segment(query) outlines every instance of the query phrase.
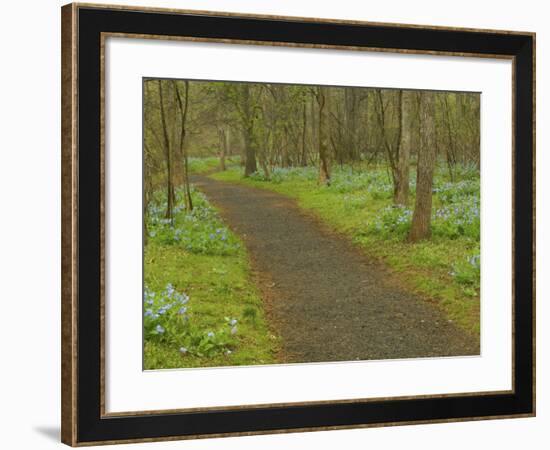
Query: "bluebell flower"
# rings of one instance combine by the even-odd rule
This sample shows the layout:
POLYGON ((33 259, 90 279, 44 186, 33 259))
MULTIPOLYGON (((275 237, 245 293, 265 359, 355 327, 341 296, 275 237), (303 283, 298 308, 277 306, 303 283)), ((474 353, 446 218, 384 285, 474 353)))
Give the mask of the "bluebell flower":
POLYGON ((160 324, 158 324, 155 329, 157 333, 162 334, 166 331, 165 330, 160 324))
POLYGON ((211 331, 207 333, 207 336, 211 338, 212 337, 214 337, 214 332, 211 331))
POLYGON ((153 311, 151 309, 147 309, 144 314, 145 317, 152 317, 153 315, 153 311))
POLYGON ((231 329, 231 334, 234 335, 237 333, 237 326, 233 326, 231 329))
POLYGON ((179 350, 180 353, 182 354, 186 354, 188 350, 186 350, 188 349, 184 347, 180 347, 179 350))
POLYGON ((187 308, 185 307, 183 307, 178 310, 178 314, 181 315, 185 314, 187 312, 187 308))
POLYGON ((231 321, 230 319, 229 325, 233 326, 237 324, 237 319, 232 319, 231 321))
POLYGON ((170 297, 174 294, 175 290, 172 284, 170 283, 168 283, 166 287, 166 293, 168 297, 170 297))
POLYGON ((185 294, 176 293, 175 298, 176 301, 183 305, 187 303, 189 301, 189 297, 185 294))

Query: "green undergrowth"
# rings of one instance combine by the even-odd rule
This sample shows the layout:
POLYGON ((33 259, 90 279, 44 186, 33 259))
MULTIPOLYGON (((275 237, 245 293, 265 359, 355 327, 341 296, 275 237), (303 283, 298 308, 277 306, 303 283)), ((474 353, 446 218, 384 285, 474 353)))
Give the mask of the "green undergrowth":
MULTIPOLYGON (((220 170, 220 157, 208 157, 204 158, 190 157, 188 161, 189 167, 189 172, 197 174, 203 174, 218 170, 220 170)), ((231 156, 227 157, 225 161, 226 167, 231 167, 239 164, 239 156, 231 156)))
POLYGON ((279 340, 268 330, 261 297, 252 280, 246 251, 240 240, 223 223, 204 195, 194 189, 193 194, 194 208, 192 214, 184 210, 182 195, 178 191, 174 220, 164 218, 165 205, 161 193, 157 193, 149 208, 147 216, 148 237, 144 255, 145 288, 144 293, 144 369, 157 369, 249 365, 274 363, 279 340))
POLYGON ((409 207, 394 207, 392 200, 392 184, 386 169, 372 167, 352 168, 343 166, 333 169, 331 186, 321 188, 317 182, 317 170, 312 168, 275 169, 267 181, 260 173, 244 179, 240 169, 236 167, 211 175, 213 179, 244 184, 277 192, 296 199, 300 207, 312 212, 335 230, 349 237, 369 255, 384 261, 393 270, 388 282, 401 284, 406 288, 417 292, 439 306, 451 320, 475 336, 479 336, 480 326, 479 288, 480 284, 479 209, 479 173, 475 168, 465 167, 458 171, 455 181, 451 182, 442 169, 437 171, 434 183, 432 234, 431 239, 412 244, 405 241, 411 223, 415 189, 415 176, 411 169, 411 198, 409 207))

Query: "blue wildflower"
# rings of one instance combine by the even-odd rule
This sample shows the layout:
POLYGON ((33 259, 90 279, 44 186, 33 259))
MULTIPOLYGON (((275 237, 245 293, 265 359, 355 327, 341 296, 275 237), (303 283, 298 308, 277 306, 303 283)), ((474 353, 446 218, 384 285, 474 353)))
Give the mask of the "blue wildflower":
POLYGON ((168 283, 165 290, 166 294, 168 298, 172 298, 175 292, 175 289, 171 283, 168 283))

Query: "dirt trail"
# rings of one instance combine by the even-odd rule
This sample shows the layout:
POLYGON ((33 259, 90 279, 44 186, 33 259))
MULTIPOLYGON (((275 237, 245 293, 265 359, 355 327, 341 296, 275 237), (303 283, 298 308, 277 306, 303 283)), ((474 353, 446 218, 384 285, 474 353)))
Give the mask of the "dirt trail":
POLYGON ((217 181, 203 176, 194 176, 192 181, 221 211, 223 217, 230 227, 243 238, 262 282, 262 290, 266 293, 269 317, 282 338, 284 362, 302 362, 405 358, 479 354, 479 342, 448 321, 436 308, 417 296, 387 283, 388 273, 384 266, 370 259, 345 239, 332 233, 322 224, 297 207, 294 201, 277 193, 245 186, 217 181))

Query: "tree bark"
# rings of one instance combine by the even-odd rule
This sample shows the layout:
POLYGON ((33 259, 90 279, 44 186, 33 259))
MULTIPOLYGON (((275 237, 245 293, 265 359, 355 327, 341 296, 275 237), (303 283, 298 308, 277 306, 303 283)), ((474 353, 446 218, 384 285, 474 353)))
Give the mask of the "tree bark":
POLYGON ((189 96, 189 80, 184 80, 185 92, 183 103, 178 86, 175 81, 173 82, 176 95, 181 114, 180 144, 180 153, 183 157, 183 176, 184 194, 186 198, 185 206, 187 211, 192 211, 193 207, 189 180, 188 157, 187 150, 185 145, 186 127, 186 123, 188 110, 189 96))
POLYGON ((256 155, 254 137, 254 112, 251 104, 250 87, 248 83, 242 83, 241 95, 243 119, 243 137, 245 149, 245 171, 244 176, 247 177, 251 175, 257 171, 256 155))
POLYGON ((165 108, 164 104, 163 85, 162 80, 158 80, 159 94, 159 98, 161 121, 162 127, 163 147, 167 172, 166 186, 167 204, 165 217, 169 219, 173 219, 173 207, 174 191, 172 173, 171 154, 170 143, 167 126, 165 108))
POLYGON ((223 127, 219 127, 221 128, 218 128, 218 133, 220 145, 220 170, 225 172, 226 168, 225 159, 227 151, 227 136, 225 131, 223 127))
POLYGON ((344 142, 346 155, 345 156, 345 160, 353 162, 357 157, 357 144, 356 135, 358 127, 357 126, 357 115, 358 103, 357 88, 344 88, 344 118, 345 128, 344 142))
POLYGON ((328 134, 328 93, 326 87, 318 87, 317 98, 319 108, 318 141, 319 165, 319 184, 330 185, 330 175, 327 158, 328 142, 329 141, 328 134))
POLYGON ((409 242, 415 242, 431 237, 431 221, 432 199, 433 176, 436 159, 435 134, 435 93, 426 91, 421 93, 420 107, 421 147, 419 150, 417 166, 416 200, 409 237, 409 242))
POLYGON ((401 139, 402 129, 402 90, 398 91, 397 96, 392 92, 382 92, 380 89, 374 90, 377 101, 376 116, 380 133, 380 138, 383 146, 386 152, 388 164, 391 171, 391 175, 393 184, 393 194, 394 202, 396 203, 397 194, 403 183, 400 179, 400 175, 398 167, 398 163, 402 138, 401 139))
POLYGON ((400 101, 401 115, 400 113, 401 125, 399 152, 398 158, 395 183, 394 200, 394 204, 406 206, 408 204, 409 190, 409 171, 411 144, 411 133, 412 129, 411 118, 411 111, 414 93, 410 91, 402 91, 400 101))
POLYGON ((449 173, 450 181, 454 183, 455 177, 455 168, 457 160, 456 153, 457 155, 453 126, 451 116, 450 106, 448 100, 447 96, 453 94, 443 94, 443 100, 444 120, 446 127, 447 137, 448 141, 446 147, 445 145, 446 151, 447 164, 449 173))
POLYGON ((302 147, 301 158, 301 165, 306 168, 307 164, 307 150, 306 143, 307 121, 307 106, 306 99, 304 96, 303 100, 302 117, 302 139, 301 143, 302 147))

